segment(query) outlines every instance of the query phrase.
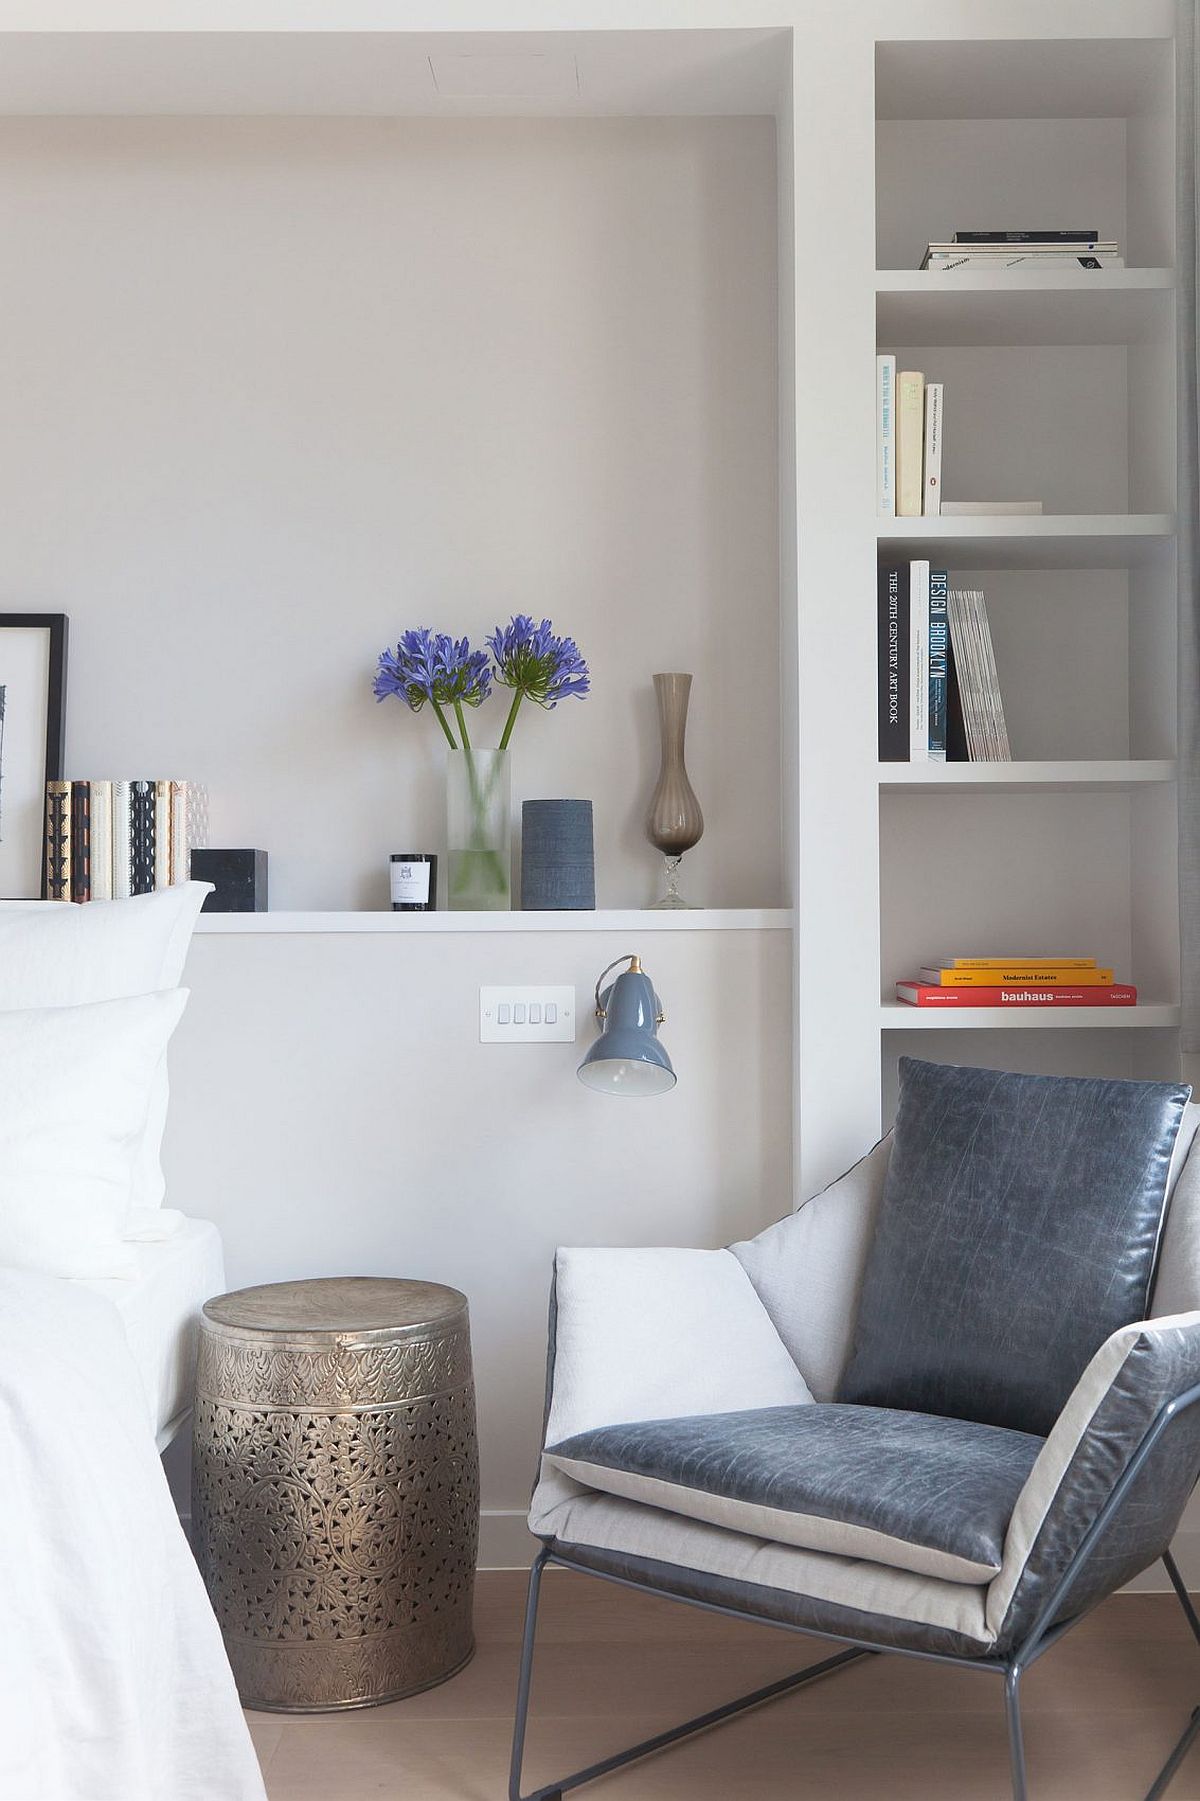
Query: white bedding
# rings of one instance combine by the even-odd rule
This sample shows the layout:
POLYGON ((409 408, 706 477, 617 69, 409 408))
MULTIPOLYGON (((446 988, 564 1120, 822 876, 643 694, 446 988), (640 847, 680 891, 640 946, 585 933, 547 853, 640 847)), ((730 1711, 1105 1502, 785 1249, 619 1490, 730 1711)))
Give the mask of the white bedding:
POLYGON ((222 1247, 217 1229, 208 1221, 185 1219, 175 1235, 165 1240, 127 1246, 137 1260, 138 1276, 131 1280, 89 1279, 76 1284, 105 1297, 119 1312, 147 1398, 153 1430, 160 1450, 170 1441, 191 1404, 200 1305, 223 1291, 225 1286, 222 1247))
POLYGON ((265 1801, 263 1785, 213 1614, 175 1511, 146 1415, 142 1387, 118 1310, 80 1283, 0 1269, 0 1586, 6 1614, 0 1640, 0 1801, 265 1801))

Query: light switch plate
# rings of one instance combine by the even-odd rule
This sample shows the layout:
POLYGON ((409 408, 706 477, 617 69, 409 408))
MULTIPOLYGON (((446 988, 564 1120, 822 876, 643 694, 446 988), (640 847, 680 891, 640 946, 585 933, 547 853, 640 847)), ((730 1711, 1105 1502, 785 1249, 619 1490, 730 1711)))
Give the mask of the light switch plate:
POLYGON ((575 990, 573 986, 504 985, 480 987, 480 1042, 517 1044, 563 1042, 575 1042, 575 990), (547 1008, 551 1014, 550 1024, 546 1020, 547 1008), (530 1023, 531 1011, 537 1023, 530 1023))

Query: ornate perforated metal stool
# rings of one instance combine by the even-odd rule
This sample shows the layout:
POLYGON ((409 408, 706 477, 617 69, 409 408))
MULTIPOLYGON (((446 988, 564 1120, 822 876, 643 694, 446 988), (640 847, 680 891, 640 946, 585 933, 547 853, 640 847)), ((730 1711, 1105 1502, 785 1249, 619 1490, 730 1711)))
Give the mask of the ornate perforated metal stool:
POLYGON ((464 1665, 473 1651, 472 1602, 478 1531, 478 1471, 467 1301, 459 1291, 435 1284, 371 1278, 336 1278, 248 1288, 207 1302, 202 1314, 193 1443, 193 1521, 196 1550, 244 1705, 267 1710, 322 1711, 380 1704, 440 1683, 464 1665))

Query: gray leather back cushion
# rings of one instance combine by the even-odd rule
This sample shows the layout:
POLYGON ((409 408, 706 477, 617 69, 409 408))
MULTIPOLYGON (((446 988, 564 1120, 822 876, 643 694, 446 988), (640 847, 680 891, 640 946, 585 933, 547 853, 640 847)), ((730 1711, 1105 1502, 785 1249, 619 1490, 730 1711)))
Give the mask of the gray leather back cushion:
POLYGON ((902 1058, 900 1102, 877 1231, 868 1257, 853 1349, 837 1395, 842 1402, 901 1408, 968 1419, 1045 1436, 1093 1352, 1113 1331, 1146 1315, 1174 1141, 1190 1090, 1186 1085, 1024 1075, 938 1065, 902 1058))

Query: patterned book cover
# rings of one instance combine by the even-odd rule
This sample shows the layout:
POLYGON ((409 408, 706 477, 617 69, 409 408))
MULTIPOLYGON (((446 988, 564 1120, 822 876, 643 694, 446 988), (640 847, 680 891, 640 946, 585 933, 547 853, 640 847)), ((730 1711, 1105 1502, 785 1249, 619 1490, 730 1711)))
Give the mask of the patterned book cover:
POLYGON ((131 869, 132 841, 131 829, 132 785, 127 779, 112 782, 112 893, 114 898, 127 898, 132 892, 132 873, 131 869))
POLYGON ((131 894, 152 892, 155 883, 155 782, 147 780, 139 780, 131 783, 131 894))
POLYGON ((113 784, 109 781, 94 781, 89 784, 90 802, 91 898, 95 900, 107 900, 113 898, 112 835, 112 794, 113 784))
POLYGON ((171 799, 172 784, 169 779, 161 779, 154 782, 155 812, 154 868, 154 889, 165 889, 171 885, 171 799))
POLYGON ((170 862, 169 881, 172 886, 186 883, 189 878, 189 848, 187 832, 189 815, 188 792, 189 783, 182 781, 171 781, 171 809, 170 862))
POLYGON ((191 850, 207 848, 209 844, 210 815, 209 810, 209 793, 207 785, 193 781, 187 783, 187 840, 189 855, 191 850))
POLYGON ((57 780, 47 783, 46 828, 45 891, 46 898, 53 901, 69 901, 71 897, 71 782, 57 780))
POLYGON ((71 782, 70 841, 70 899, 78 904, 91 899, 90 872, 90 784, 82 779, 71 782))

